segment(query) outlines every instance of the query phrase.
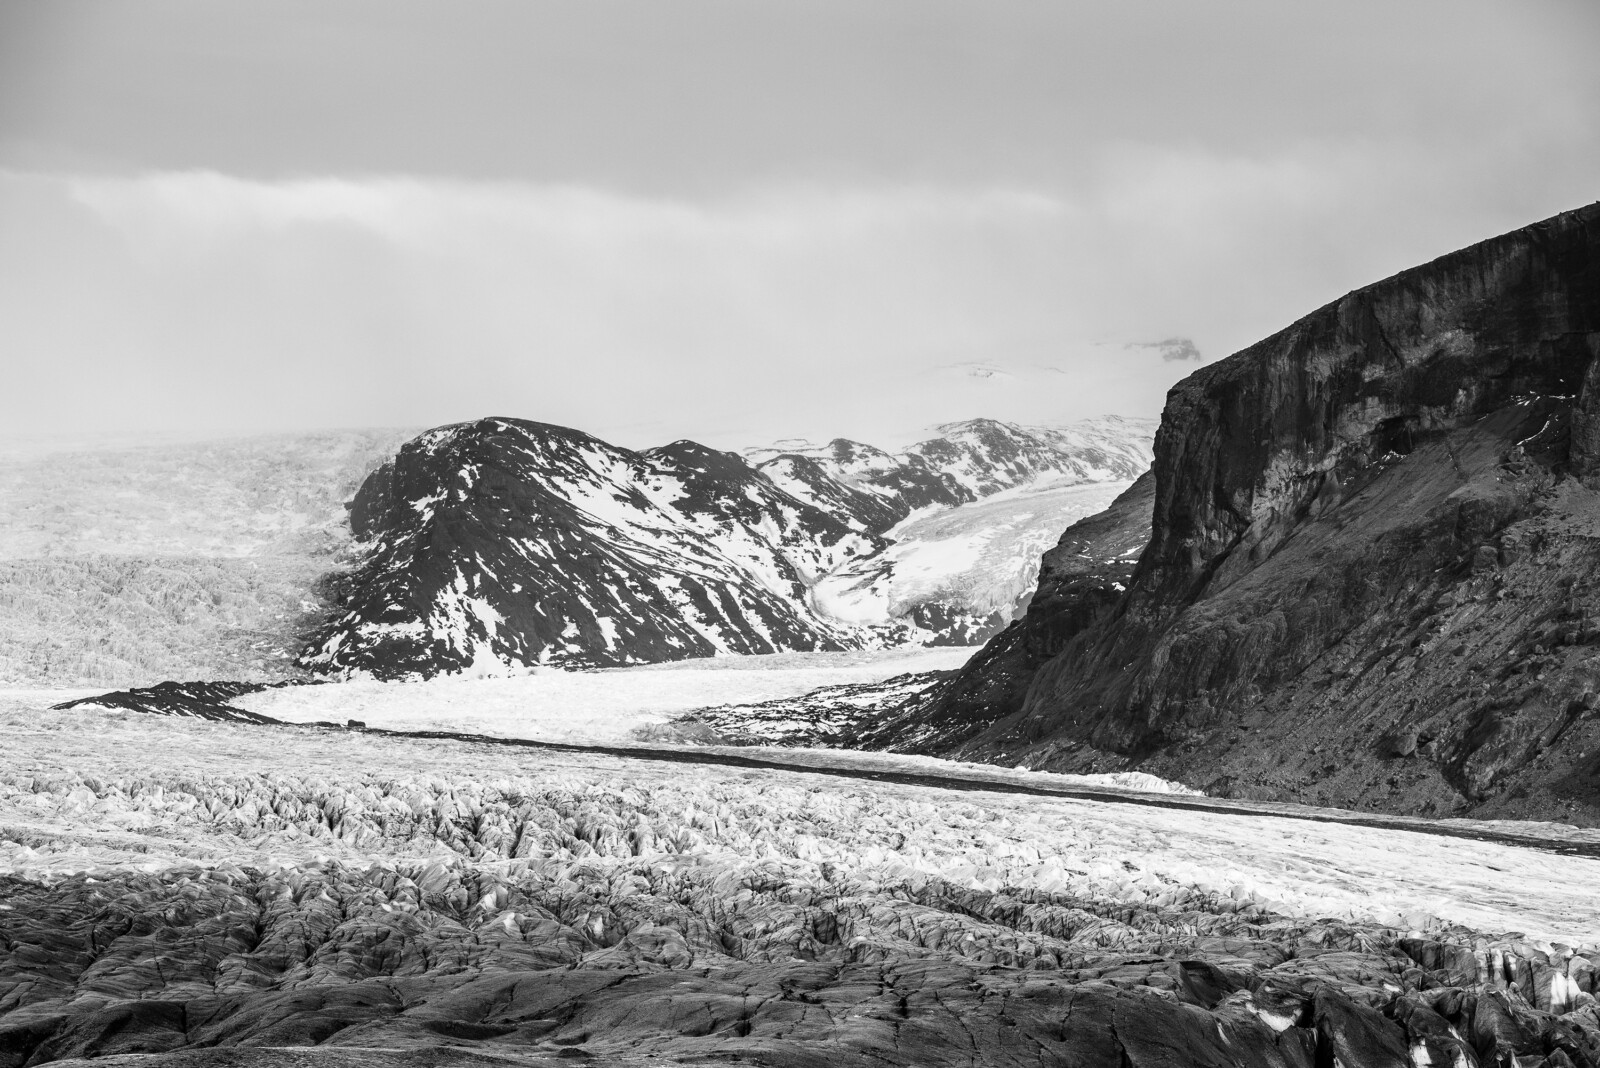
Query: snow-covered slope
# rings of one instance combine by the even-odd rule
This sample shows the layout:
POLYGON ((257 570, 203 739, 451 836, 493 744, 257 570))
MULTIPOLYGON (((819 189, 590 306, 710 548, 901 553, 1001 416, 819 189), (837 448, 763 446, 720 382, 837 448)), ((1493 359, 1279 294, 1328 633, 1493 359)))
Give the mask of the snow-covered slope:
POLYGON ((1109 416, 1064 427, 1024 427, 983 418, 938 426, 939 434, 896 454, 839 438, 823 446, 793 440, 745 453, 792 494, 820 504, 846 499, 857 517, 867 517, 862 497, 889 509, 896 525, 880 529, 890 546, 871 556, 851 560, 822 579, 812 592, 817 607, 829 616, 863 625, 910 624, 916 640, 977 644, 1006 625, 1037 580, 1040 557, 1072 522, 1101 510, 1149 466, 1156 421, 1109 416))
POLYGON ((1054 534, 1143 468, 1153 427, 1146 421, 1107 419, 1080 427, 1030 430, 985 419, 953 424, 898 456, 843 440, 812 451, 755 452, 758 464, 684 440, 642 453, 618 448, 575 430, 514 419, 489 419, 432 430, 412 441, 363 485, 351 509, 355 533, 371 545, 343 595, 344 609, 317 635, 301 661, 316 671, 396 677, 466 671, 499 673, 531 664, 614 665, 714 655, 870 647, 907 642, 969 644, 1005 624, 1054 534), (1085 481, 1106 482, 1102 491, 1077 492, 1085 481), (994 498, 994 505, 973 513, 961 507, 994 498), (1049 490, 1029 495, 1043 477, 1049 490))
MULTIPOLYGON (((566 617, 547 646, 558 661, 574 645, 598 651, 593 663, 779 649, 871 647, 908 642, 973 643, 1004 622, 1037 562, 1027 523, 1059 528, 1074 519, 1072 481, 1122 477, 1147 457, 1152 424, 1108 419, 1069 428, 1022 428, 980 419, 946 426, 937 435, 897 454, 854 443, 754 450, 749 461, 684 442, 636 454, 599 443, 522 457, 520 470, 542 486, 543 534, 523 530, 514 563, 537 577, 506 578, 523 589, 584 589, 594 611, 566 617), (666 618, 678 644, 637 641, 637 631, 660 631, 666 618), (868 610, 846 603, 863 578, 870 591, 868 610), (657 607, 633 623, 640 595, 657 607), (1045 503, 1045 487, 1066 487, 1062 498, 1045 503), (992 551, 1009 542, 1012 561, 992 551)), ((0 683, 147 685, 162 679, 277 679, 297 673, 292 662, 341 589, 352 628, 425 626, 448 636, 450 671, 477 660, 476 630, 495 646, 505 606, 476 595, 481 554, 462 556, 462 590, 451 571, 433 592, 393 600, 394 576, 374 595, 370 569, 351 584, 340 576, 376 545, 357 546, 346 502, 413 431, 364 430, 198 440, 148 436, 0 439, 0 683)), ((487 481, 475 485, 470 502, 442 500, 444 479, 397 503, 393 515, 427 528, 434 550, 456 536, 494 541, 507 531, 508 512, 487 481), (434 514, 455 506, 474 531, 434 514)), ((352 634, 333 649, 326 629, 306 663, 320 668, 358 666, 363 638, 352 634)), ((525 662, 530 648, 513 643, 484 658, 486 664, 525 662)), ((376 524, 376 489, 357 508, 362 523, 376 524)))
POLYGON ((938 426, 939 436, 918 443, 906 451, 907 457, 949 475, 976 500, 1053 474, 1077 482, 1121 480, 1130 481, 1149 468, 1157 420, 1108 416, 1060 427, 1024 427, 988 419, 977 419, 938 426))
POLYGON ((1049 477, 1066 482, 1131 481, 1150 467, 1157 420, 1106 416, 1065 426, 1024 426, 983 418, 939 425, 938 434, 894 454, 871 445, 840 438, 823 445, 793 439, 745 450, 745 456, 791 493, 819 504, 849 499, 853 508, 861 510, 860 495, 886 503, 896 523, 926 506, 958 506, 1049 477))
MULTIPOLYGON (((1102 510, 1132 483, 1126 481, 1076 482, 1059 478, 1023 485, 959 507, 919 514, 886 532, 890 547, 870 557, 851 561, 822 578, 813 592, 817 605, 833 617, 865 624, 883 624, 895 619, 911 618, 932 634, 943 633, 940 622, 961 614, 998 621, 1002 626, 1037 582, 1041 555, 1058 541, 1063 527, 1102 510)), ((977 631, 969 636, 975 643, 988 635, 977 631)))

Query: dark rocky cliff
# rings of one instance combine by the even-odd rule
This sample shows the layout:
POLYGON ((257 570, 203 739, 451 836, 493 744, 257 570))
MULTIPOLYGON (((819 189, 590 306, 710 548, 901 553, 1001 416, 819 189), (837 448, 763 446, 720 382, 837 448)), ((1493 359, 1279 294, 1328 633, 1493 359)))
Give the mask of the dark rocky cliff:
MULTIPOLYGON (((1347 295, 1239 354, 1194 373, 1170 393, 1156 444, 1152 536, 1126 592, 1098 625, 1082 629, 1034 673, 1020 702, 1014 679, 999 686, 999 723, 964 716, 979 733, 962 752, 1065 769, 1134 765, 1224 791, 1389 809, 1458 810, 1599 820, 1600 725, 1592 719, 1600 677, 1600 494, 1592 477, 1600 459, 1600 204, 1478 244, 1347 295)), ((1019 636, 1006 631, 929 712, 962 720, 961 697, 993 685, 993 664, 1019 636)))

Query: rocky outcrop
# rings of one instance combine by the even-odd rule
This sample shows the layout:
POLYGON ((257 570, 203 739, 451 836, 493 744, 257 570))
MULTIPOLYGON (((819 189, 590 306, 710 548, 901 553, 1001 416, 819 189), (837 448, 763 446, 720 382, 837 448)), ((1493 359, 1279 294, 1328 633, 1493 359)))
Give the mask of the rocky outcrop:
POLYGON ((880 681, 823 686, 799 696, 779 698, 745 704, 711 706, 678 716, 668 723, 636 732, 642 740, 724 745, 755 745, 789 747, 857 748, 860 734, 879 725, 887 709, 901 709, 921 700, 928 690, 951 676, 954 672, 938 670, 903 674, 880 681))
POLYGON ((72 700, 51 706, 55 711, 81 707, 112 708, 147 713, 221 721, 269 724, 279 722, 270 717, 236 707, 230 703, 239 697, 287 685, 304 685, 300 680, 274 684, 241 682, 177 682, 169 680, 150 687, 140 687, 72 700))
POLYGON ((1591 754, 1600 750, 1594 655, 1600 497, 1593 480, 1600 454, 1600 206, 1590 206, 1474 246, 1350 294, 1237 355, 1197 371, 1171 392, 1157 437, 1152 537, 1124 594, 1101 625, 1081 631, 1033 675, 1020 709, 969 743, 966 752, 1037 760, 1065 769, 1127 764, 1225 791, 1419 811, 1458 808, 1516 816, 1562 811, 1586 823, 1598 819, 1591 754))

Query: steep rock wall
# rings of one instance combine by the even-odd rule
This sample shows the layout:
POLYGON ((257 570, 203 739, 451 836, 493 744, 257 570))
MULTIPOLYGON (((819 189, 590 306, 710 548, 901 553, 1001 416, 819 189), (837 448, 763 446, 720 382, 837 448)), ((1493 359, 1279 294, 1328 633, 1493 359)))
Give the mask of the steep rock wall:
MULTIPOLYGON (((1220 788, 1324 799, 1367 807, 1477 806, 1560 777, 1532 767, 1553 746, 1580 762, 1590 743, 1589 591, 1596 579, 1597 495, 1582 481, 1597 465, 1600 334, 1600 206, 1590 206, 1471 247, 1347 295, 1239 354, 1194 373, 1171 392, 1157 437, 1151 541, 1107 624, 1081 632, 1033 675, 1022 707, 966 747, 968 754, 1032 758, 1061 768, 1136 763, 1220 788)), ((1569 791, 1540 801, 1593 805, 1569 791)))

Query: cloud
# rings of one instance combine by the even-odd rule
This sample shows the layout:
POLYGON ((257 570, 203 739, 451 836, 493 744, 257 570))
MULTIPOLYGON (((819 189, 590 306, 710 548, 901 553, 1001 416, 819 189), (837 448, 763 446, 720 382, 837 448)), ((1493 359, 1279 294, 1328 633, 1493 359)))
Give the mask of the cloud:
POLYGON ((720 197, 644 196, 594 186, 390 177, 318 177, 274 182, 195 170, 118 177, 0 173, 0 345, 21 356, 31 393, 12 392, 2 416, 19 429, 89 422, 116 428, 209 424, 258 428, 368 424, 430 424, 498 412, 571 424, 638 446, 685 435, 729 446, 781 435, 890 437, 939 420, 968 416, 1066 419, 1112 411, 1151 415, 1185 366, 1134 344, 1153 338, 1188 339, 1211 358, 1244 346, 1353 287, 1571 204, 1534 208, 1508 194, 1493 160, 1441 159, 1393 141, 1291 144, 1270 157, 1118 142, 1095 154, 1079 180, 1056 187, 766 183, 720 197), (896 386, 972 360, 995 366, 1055 367, 1064 386, 1013 411, 950 410, 965 402, 1023 405, 1005 395, 954 392, 933 395, 896 386))
POLYGON ((267 234, 300 224, 342 224, 357 227, 402 248, 441 251, 491 233, 512 239, 554 240, 595 247, 670 242, 779 248, 855 240, 913 228, 985 227, 1048 222, 1066 209, 1059 200, 1038 192, 1004 189, 959 190, 922 187, 867 189, 773 189, 707 203, 631 196, 582 186, 428 180, 399 177, 365 179, 323 178, 275 182, 243 179, 208 171, 154 173, 134 178, 67 177, 69 194, 141 246, 183 241, 206 243, 267 234))

